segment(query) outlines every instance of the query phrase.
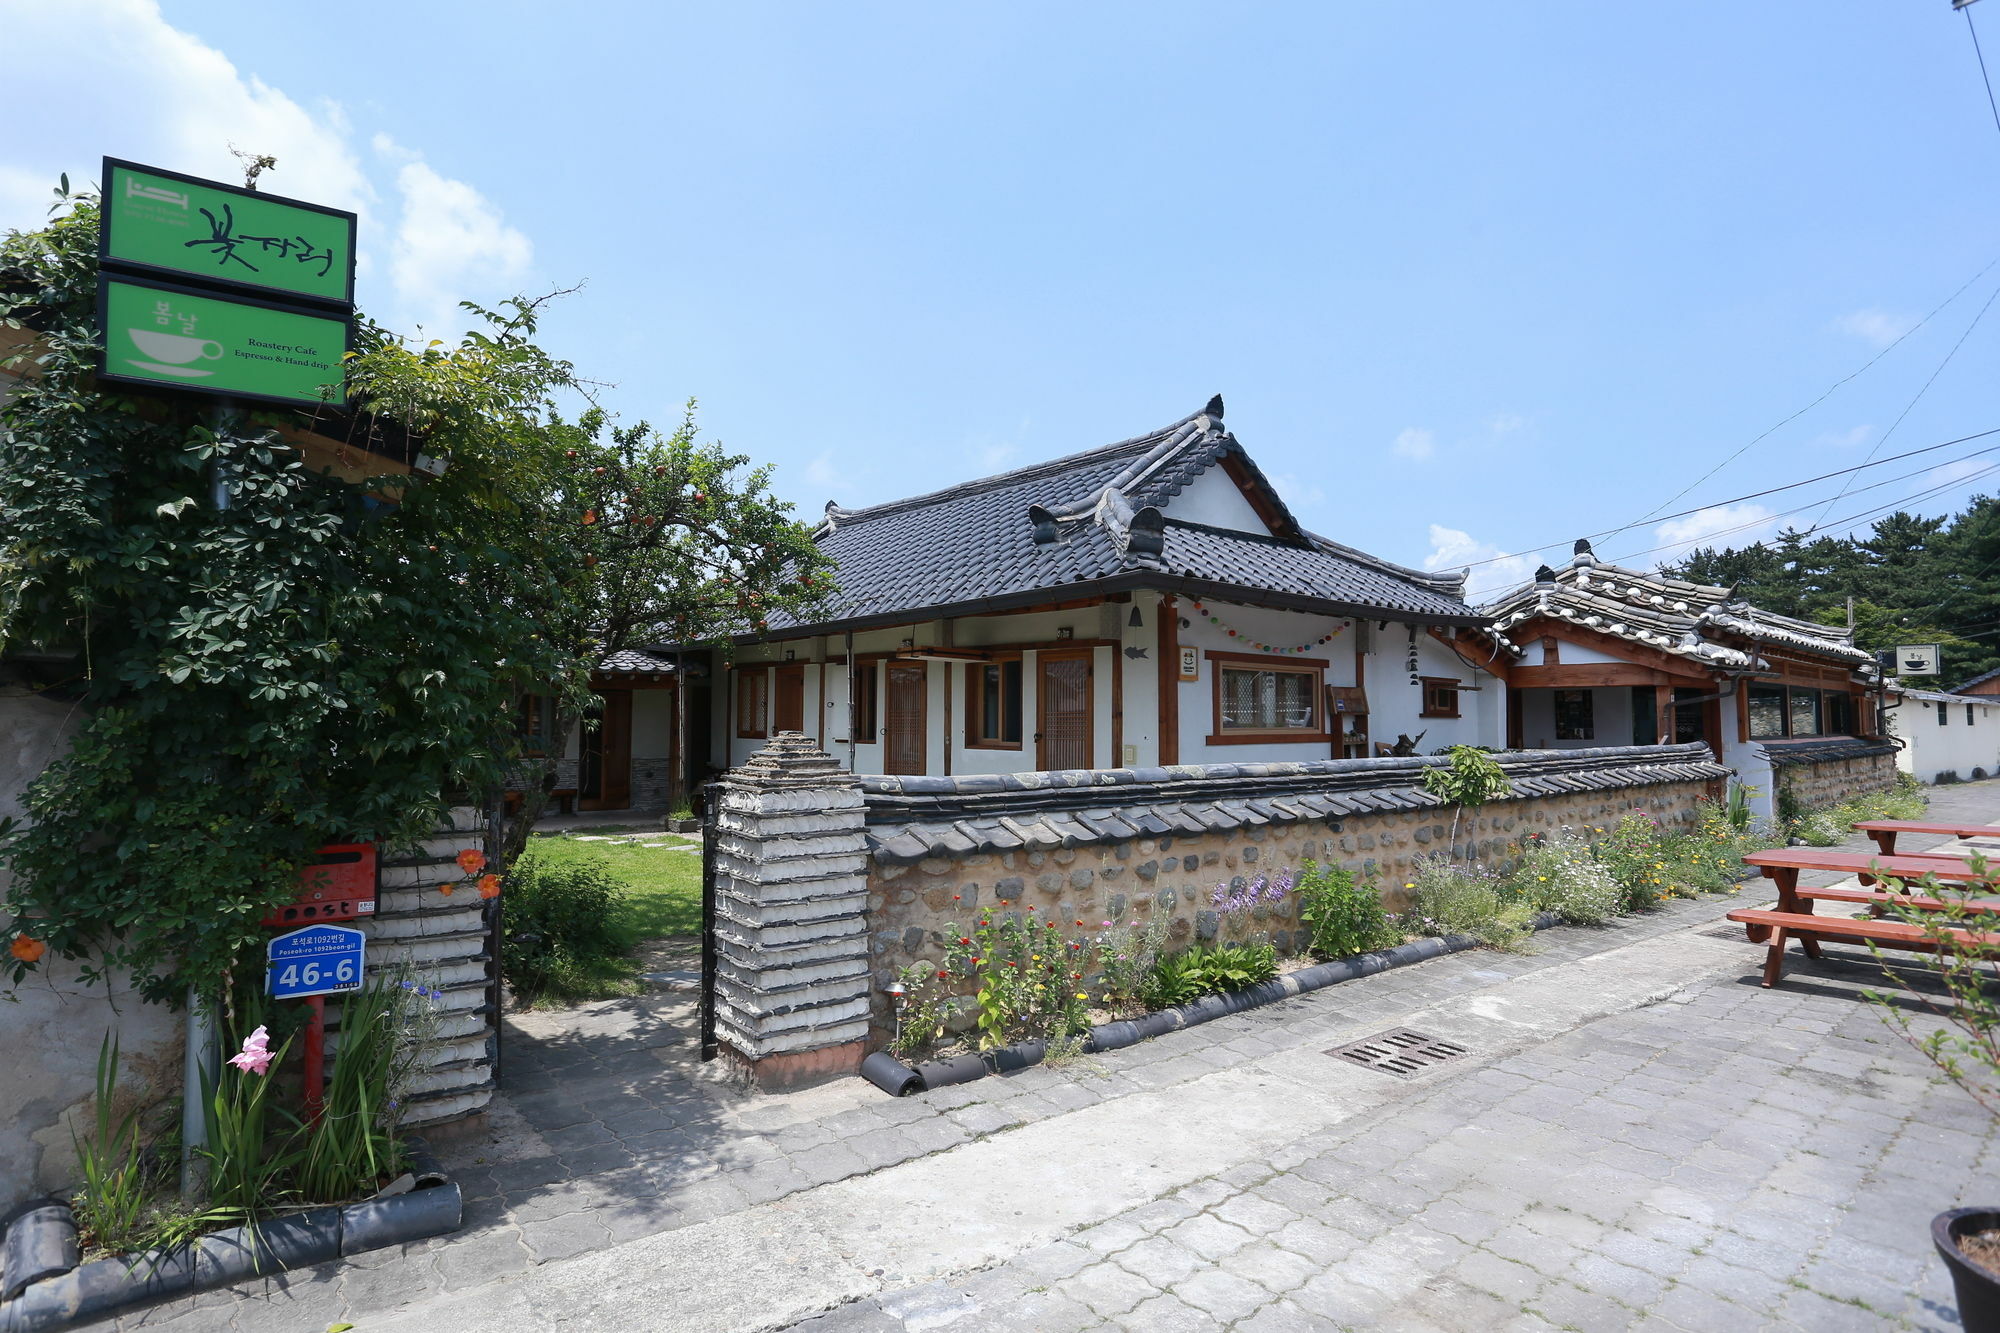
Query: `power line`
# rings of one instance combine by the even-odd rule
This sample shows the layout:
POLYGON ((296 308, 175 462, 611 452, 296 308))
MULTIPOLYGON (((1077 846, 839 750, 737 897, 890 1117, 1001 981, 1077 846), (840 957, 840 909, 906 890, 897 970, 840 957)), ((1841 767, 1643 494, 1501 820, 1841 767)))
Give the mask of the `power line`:
MULTIPOLYGON (((1955 478, 1940 484, 1886 503, 1868 508, 1829 523, 1819 523, 1797 534, 1802 539, 1833 529, 1842 529, 1864 518, 1909 504, 1970 482, 1977 481, 2000 470, 2000 463, 1995 463, 1967 476, 1955 478)), ((1808 504, 1791 511, 1782 511, 1705 536, 1712 537, 1759 526, 1774 519, 1812 507, 1808 504)), ((1614 563, 1661 551, 1687 546, 1687 541, 1663 544, 1617 557, 1614 563)), ((1751 542, 1741 549, 1769 548, 1770 540, 1751 542)), ((1875 486, 1890 484, 1884 481, 1875 486)))
MULTIPOLYGON (((1875 454, 1896 431, 1942 374, 2000 296, 2000 287, 1996 287, 1958 339, 1947 352, 1931 375, 1919 389, 1888 429, 1871 447, 1863 463, 1872 460, 1875 454)), ((1849 492, 1844 485, 1842 490, 1828 501, 1825 508, 1829 509, 1849 492)))
MULTIPOLYGON (((1860 471, 2000 434, 1999 427, 1822 474, 1814 477, 1706 504, 1660 517, 1658 521, 1665 522, 1733 504, 1760 498, 1860 471)), ((1566 537, 1556 541, 1469 563, 1461 568, 1469 569, 1535 554, 1569 544, 1574 538, 1566 537)), ((1930 465, 1917 471, 1926 471, 1933 467, 1946 466, 1991 452, 2000 446, 1990 446, 1942 463, 1930 465)), ((1617 534, 1635 525, 1625 526, 1584 535, 1585 539, 1594 541, 1617 534)), ((1783 513, 1795 513, 1811 507, 1815 501, 1783 513)), ((1900 480, 1912 472, 1889 480, 1900 480)))
POLYGON ((1964 12, 1970 36, 1996 128, 2000 131, 2000 103, 1996 103, 1995 97, 1978 39, 1969 2, 1960 6, 1964 12))
POLYGON ((1996 256, 1910 328, 1887 345, 1857 369, 1836 382, 1813 400, 1748 441, 1708 471, 1640 517, 1611 532, 1621 531, 1653 520, 1660 510, 1683 498, 1760 442, 1821 404, 1841 388, 1867 371, 1921 329, 2000 262, 2000 256, 1996 256))

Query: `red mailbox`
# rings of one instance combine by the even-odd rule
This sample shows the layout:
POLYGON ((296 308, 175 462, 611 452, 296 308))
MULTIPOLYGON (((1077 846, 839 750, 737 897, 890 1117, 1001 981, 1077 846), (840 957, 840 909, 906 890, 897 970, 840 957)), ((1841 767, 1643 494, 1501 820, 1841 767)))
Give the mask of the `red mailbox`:
POLYGON ((272 927, 292 927, 320 922, 341 922, 375 914, 377 904, 379 863, 377 849, 373 844, 339 844, 320 847, 313 862, 300 870, 301 890, 293 902, 273 909, 262 918, 261 924, 272 927))

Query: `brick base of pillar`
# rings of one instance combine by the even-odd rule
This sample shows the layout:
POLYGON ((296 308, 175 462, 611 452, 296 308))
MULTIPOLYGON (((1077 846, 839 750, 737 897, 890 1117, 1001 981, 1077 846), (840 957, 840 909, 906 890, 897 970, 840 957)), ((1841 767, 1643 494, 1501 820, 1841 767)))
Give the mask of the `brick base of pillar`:
POLYGON ((769 1055, 760 1060, 751 1059, 726 1042, 720 1044, 719 1057, 729 1065, 731 1076, 760 1091, 775 1092, 792 1090, 857 1074, 867 1051, 866 1043, 859 1041, 811 1050, 769 1055))

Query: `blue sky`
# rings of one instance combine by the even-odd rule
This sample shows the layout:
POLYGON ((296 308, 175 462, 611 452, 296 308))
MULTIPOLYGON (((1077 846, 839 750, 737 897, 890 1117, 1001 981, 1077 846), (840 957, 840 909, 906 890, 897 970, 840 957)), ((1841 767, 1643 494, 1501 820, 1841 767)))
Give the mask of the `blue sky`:
MULTIPOLYGON (((1225 395, 1230 425, 1314 529, 1389 558, 1437 568, 1633 521, 1862 364, 1999 255, 2000 144, 1960 16, 1943 0, 1922 3, 1436 4, 676 4, 378 3, 283 7, 245 0, 0 0, 18 105, 52 109, 0 147, 0 226, 33 222, 55 171, 90 178, 102 153, 227 177, 229 141, 281 157, 267 188, 364 212, 363 305, 399 327, 457 325, 450 302, 586 282, 545 324, 546 342, 616 388, 606 400, 625 415, 670 420, 695 395, 711 435, 778 468, 778 485, 810 518, 828 498, 856 507, 1144 432, 1225 395)), ((1885 444, 1884 438, 2000 283, 1996 267, 1880 362, 1671 507, 1700 504, 2000 424, 1993 374, 2000 310, 1978 325, 1885 444)), ((1826 488, 1600 542, 1609 557, 1745 522, 1726 542, 1769 534, 1769 514, 1826 488)), ((1834 516, 1952 480, 1926 474, 1839 503, 1834 516)), ((1915 507, 1939 513, 1997 477, 1955 485, 1915 507)), ((2000 57, 1999 1, 1974 8, 2000 57)))

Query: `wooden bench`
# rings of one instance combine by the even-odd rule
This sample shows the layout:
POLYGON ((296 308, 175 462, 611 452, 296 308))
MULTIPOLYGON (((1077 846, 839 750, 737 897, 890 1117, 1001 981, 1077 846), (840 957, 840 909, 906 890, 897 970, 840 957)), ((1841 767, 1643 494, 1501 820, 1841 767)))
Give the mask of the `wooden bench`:
MULTIPOLYGON (((1990 826, 1941 823, 1916 821, 1876 820, 1857 822, 1851 826, 1856 830, 1866 833, 1876 844, 1884 856, 1896 855, 1897 836, 1903 833, 1941 835, 1959 839, 1980 837, 2000 839, 2000 828, 1990 826)), ((1934 855, 1951 855, 1948 853, 1930 853, 1934 855)))
MULTIPOLYGON (((1795 912, 1770 909, 1738 909, 1727 913, 1727 919, 1745 925, 1753 940, 1769 939, 1761 986, 1769 989, 1781 977, 1787 940, 1796 937, 1808 958, 1820 958, 1820 941, 1829 940, 1878 945, 1914 952, 1936 952, 1941 946, 1936 929, 1898 921, 1815 916, 1808 911, 1795 912)), ((1946 928, 1942 931, 1947 946, 1954 943, 1970 948, 2000 948, 2000 935, 1946 928)))
POLYGON ((1976 915, 2000 914, 2000 903, 1976 901, 1950 902, 1909 892, 1801 886, 1795 890, 1795 897, 1801 901, 1801 906, 1794 910, 1811 911, 1810 902, 1825 901, 1868 906, 1871 916, 1882 917, 1890 907, 1919 912, 1936 912, 1960 910, 1976 915))

